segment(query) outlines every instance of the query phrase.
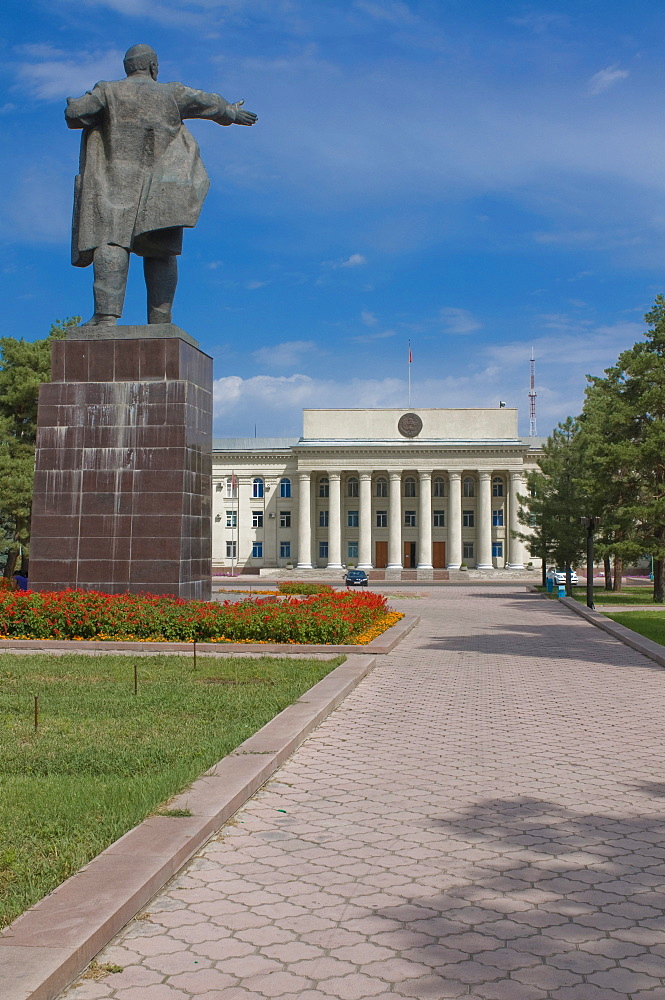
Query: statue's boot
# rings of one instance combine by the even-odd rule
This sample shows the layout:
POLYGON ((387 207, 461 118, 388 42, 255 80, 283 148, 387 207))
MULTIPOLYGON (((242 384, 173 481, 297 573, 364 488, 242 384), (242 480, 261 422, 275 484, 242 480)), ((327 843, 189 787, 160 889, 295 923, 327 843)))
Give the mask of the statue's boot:
POLYGON ((122 314, 124 302, 129 263, 129 251, 122 247, 111 245, 103 245, 95 249, 93 261, 94 275, 93 291, 94 295, 95 313, 85 326, 115 325, 122 314))
POLYGON ((177 256, 167 257, 144 257, 144 272, 147 290, 148 324, 167 323, 172 323, 172 308, 177 282, 177 256))

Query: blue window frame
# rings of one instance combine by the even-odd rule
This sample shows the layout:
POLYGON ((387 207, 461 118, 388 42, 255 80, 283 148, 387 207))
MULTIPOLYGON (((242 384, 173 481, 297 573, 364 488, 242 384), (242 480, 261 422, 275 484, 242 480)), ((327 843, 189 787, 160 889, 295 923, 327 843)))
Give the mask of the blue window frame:
POLYGON ((504 526, 504 513, 503 509, 497 509, 492 511, 492 525, 495 527, 504 526))
POLYGON ((291 480, 285 477, 280 480, 280 498, 291 498, 291 480))
POLYGON ((358 559, 358 542, 354 541, 349 541, 347 547, 347 555, 348 559, 358 559))
POLYGON ((289 540, 284 542, 280 542, 280 558, 290 558, 291 554, 291 544, 289 540))
POLYGON ((263 543, 258 541, 253 543, 252 550, 252 558, 263 558, 263 543))
POLYGON ((319 527, 328 527, 329 521, 329 510, 319 510, 319 527))
POLYGON ((503 558, 503 543, 500 541, 492 543, 492 558, 503 558))
POLYGON ((359 512, 348 510, 347 523, 348 527, 359 527, 359 512))
POLYGON ((328 559, 328 542, 319 542, 319 558, 324 559, 328 559))
POLYGON ((262 478, 257 477, 253 479, 252 490, 252 498, 263 498, 264 494, 264 483, 262 478))

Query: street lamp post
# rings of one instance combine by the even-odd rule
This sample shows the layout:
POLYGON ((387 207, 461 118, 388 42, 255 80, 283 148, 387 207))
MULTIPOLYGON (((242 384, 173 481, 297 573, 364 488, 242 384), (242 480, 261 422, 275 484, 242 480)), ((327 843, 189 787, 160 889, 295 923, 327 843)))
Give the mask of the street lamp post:
POLYGON ((593 590, 594 547, 594 532, 602 520, 598 517, 580 517, 580 523, 586 528, 587 536, 587 570, 586 603, 590 609, 595 609, 593 590))

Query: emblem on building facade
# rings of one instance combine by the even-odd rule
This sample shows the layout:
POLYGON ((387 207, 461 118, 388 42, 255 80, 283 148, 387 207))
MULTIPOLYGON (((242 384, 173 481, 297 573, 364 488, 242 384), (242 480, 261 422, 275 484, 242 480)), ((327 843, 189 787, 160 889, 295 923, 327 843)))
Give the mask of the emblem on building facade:
POLYGON ((398 430, 401 435, 405 437, 412 438, 416 437, 421 431, 423 427, 423 423, 420 417, 416 413, 411 412, 401 415, 398 424, 398 430))

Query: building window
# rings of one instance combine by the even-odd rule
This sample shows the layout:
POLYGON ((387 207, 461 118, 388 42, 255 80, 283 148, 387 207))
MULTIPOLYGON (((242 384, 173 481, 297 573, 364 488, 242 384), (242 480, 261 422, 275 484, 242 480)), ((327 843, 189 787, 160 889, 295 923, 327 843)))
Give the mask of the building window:
POLYGON ((279 518, 279 528, 291 528, 291 511, 280 511, 279 518))
POLYGON ((328 559, 328 542, 324 541, 319 543, 319 559, 328 559))
POLYGON ((347 480, 347 495, 354 498, 359 496, 359 481, 356 477, 352 477, 347 480))
POLYGON ((291 498, 291 480, 288 478, 282 478, 280 481, 280 498, 291 498))
POLYGON ((226 511, 226 527, 237 527, 237 512, 234 510, 230 511, 226 511))
POLYGON ((257 477, 253 479, 252 490, 252 498, 263 498, 264 494, 264 483, 262 479, 257 477))
POLYGON ((441 477, 435 477, 432 482, 432 496, 439 498, 444 497, 445 493, 445 480, 441 477))
POLYGON ((262 558, 263 554, 263 543, 258 541, 253 543, 252 548, 252 558, 262 558))
POLYGON ((500 541, 492 543, 492 558, 503 558, 503 543, 500 541))
POLYGON ((472 528, 475 526, 475 520, 474 511, 470 510, 463 510, 463 514, 462 523, 463 527, 472 528))
POLYGON ((416 511, 406 510, 404 513, 404 523, 405 527, 416 527, 416 511))
POLYGON ((383 510, 376 510, 376 527, 381 528, 386 528, 388 525, 388 515, 387 511, 383 510))
POLYGON ((328 477, 323 477, 319 479, 319 497, 329 497, 329 481, 328 477))
POLYGON ((347 523, 348 527, 359 527, 359 512, 349 510, 347 516, 347 523))
POLYGON ((252 510, 252 528, 263 528, 263 511, 252 510))
POLYGON ((379 478, 376 482, 376 497, 388 497, 388 481, 384 478, 379 478))
POLYGON ((463 496, 466 498, 475 496, 475 483, 473 477, 465 477, 463 480, 462 488, 463 496))
POLYGON ((228 558, 235 559, 237 555, 237 543, 234 539, 233 541, 226 541, 226 557, 228 558))
POLYGON ((416 480, 412 477, 407 477, 404 481, 404 496, 407 497, 412 498, 416 496, 416 480))
POLYGON ((319 510, 319 527, 328 527, 329 521, 329 510, 319 510))
POLYGON ((347 547, 347 559, 358 559, 358 541, 349 541, 347 547))
POLYGON ((463 559, 468 560, 466 559, 473 560, 474 556, 474 544, 471 542, 464 542, 463 545, 463 559))
POLYGON ((226 478, 226 498, 233 498, 237 497, 237 481, 234 476, 226 478))
POLYGON ((433 513, 433 527, 445 527, 445 512, 442 510, 434 510, 433 513))
POLYGON ((290 541, 284 541, 280 543, 280 558, 287 558, 287 559, 291 557, 291 545, 290 541))
POLYGON ((492 484, 492 496, 497 497, 504 497, 504 483, 502 477, 496 476, 498 477, 493 477, 492 484))
POLYGON ((495 527, 502 527, 504 524, 504 513, 503 509, 496 509, 492 511, 492 525, 495 527))

